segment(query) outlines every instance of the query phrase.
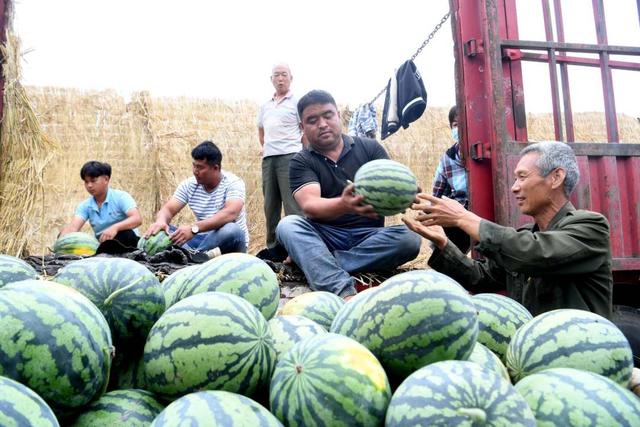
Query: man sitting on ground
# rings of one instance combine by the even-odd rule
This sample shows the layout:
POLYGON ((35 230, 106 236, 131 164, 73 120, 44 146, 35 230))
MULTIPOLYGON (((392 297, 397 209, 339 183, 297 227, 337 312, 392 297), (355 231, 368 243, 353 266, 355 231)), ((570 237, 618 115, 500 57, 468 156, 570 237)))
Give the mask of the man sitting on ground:
POLYGON ((379 218, 370 205, 362 205, 363 197, 354 193, 353 179, 358 168, 368 161, 389 157, 383 147, 375 140, 342 134, 340 118, 334 98, 327 92, 315 90, 308 93, 299 100, 297 108, 301 121, 301 128, 309 144, 292 158, 290 165, 290 183, 293 194, 305 216, 292 215, 284 217, 280 222, 276 231, 277 238, 287 250, 291 258, 303 271, 312 289, 331 292, 342 297, 349 297, 356 294, 354 278, 349 273, 390 270, 415 258, 420 250, 420 237, 410 232, 404 225, 384 227, 384 218, 379 218))
POLYGON ((122 253, 135 250, 139 238, 137 228, 142 222, 141 216, 134 200, 129 193, 109 187, 112 169, 109 164, 96 161, 88 161, 82 167, 80 172, 86 191, 91 195, 79 205, 71 222, 61 230, 60 236, 73 232, 79 232, 87 220, 90 224, 96 237, 101 243, 99 252, 122 253), (115 241, 117 244, 103 244, 108 241, 115 241))
POLYGON ((239 177, 221 168, 222 154, 216 145, 210 141, 204 141, 191 151, 193 176, 183 181, 170 199, 157 214, 156 220, 148 229, 145 236, 150 236, 162 230, 168 233, 173 243, 198 252, 207 252, 210 258, 221 253, 246 252, 249 240, 244 204, 245 196, 245 184, 239 177), (171 220, 183 209, 188 204, 197 219, 194 223, 177 226, 169 225, 171 220))
POLYGON ((404 218, 405 223, 413 230, 434 243, 434 252, 428 262, 431 267, 452 277, 471 292, 496 292, 506 287, 509 296, 522 304, 534 315, 560 308, 583 309, 610 318, 612 313, 612 289, 611 252, 608 220, 599 213, 575 209, 568 198, 579 180, 578 164, 571 147, 563 142, 542 142, 525 147, 515 170, 515 180, 512 189, 521 212, 532 217, 535 222, 518 229, 502 226, 483 219, 468 211, 457 201, 446 198, 441 199, 425 194, 419 194, 420 203, 414 204, 413 208, 422 212, 414 219, 404 218), (479 243, 474 247, 486 260, 478 261, 465 256, 447 237, 441 226, 457 226, 479 243))

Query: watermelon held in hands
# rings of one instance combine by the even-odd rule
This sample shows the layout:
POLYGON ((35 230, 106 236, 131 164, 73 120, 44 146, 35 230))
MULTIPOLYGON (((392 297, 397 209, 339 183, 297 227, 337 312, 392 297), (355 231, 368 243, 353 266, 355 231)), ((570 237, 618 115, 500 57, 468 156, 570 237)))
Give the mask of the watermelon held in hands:
POLYGON ((38 274, 34 268, 26 262, 19 258, 8 255, 0 254, 0 288, 9 283, 18 281, 38 278, 38 274))
POLYGON ((251 399, 241 395, 224 391, 201 391, 186 395, 176 400, 166 407, 156 418, 150 427, 180 427, 185 426, 187 422, 191 425, 213 427, 243 426, 258 427, 281 427, 282 425, 272 414, 259 404, 251 399))
POLYGON ((517 330, 509 344, 506 357, 506 366, 514 383, 531 374, 551 368, 568 368, 581 369, 605 376, 624 387, 627 386, 632 374, 633 364, 633 356, 629 343, 624 335, 613 323, 601 316, 587 311, 574 309, 558 309, 538 315, 517 330))
POLYGON ((168 235, 164 230, 160 230, 155 234, 148 237, 149 238, 141 237, 138 241, 137 248, 143 250, 148 256, 152 256, 158 253, 171 247, 172 242, 168 235))
POLYGON ((270 385, 270 407, 273 414, 287 426, 379 426, 383 424, 386 409, 391 397, 391 389, 385 372, 380 363, 370 351, 356 341, 338 334, 328 333, 305 339, 293 346, 278 362, 270 385))
POLYGON ((398 162, 387 159, 378 159, 366 163, 359 168, 354 177, 355 193, 364 196, 364 204, 370 204, 380 216, 389 216, 404 212, 411 205, 415 198, 418 190, 416 177, 408 167, 398 162))
POLYGON ((59 424, 54 413, 44 400, 29 388, 20 383, 9 378, 0 376, 0 426, 21 426, 44 427, 59 427, 59 424))
POLYGON ((82 232, 71 232, 59 237, 54 244, 53 251, 55 255, 75 255, 94 256, 99 245, 99 241, 92 235, 82 232))
POLYGON ((475 363, 467 361, 450 360, 434 363, 424 367, 411 374, 396 390, 389 405, 386 416, 386 427, 441 426, 491 426, 536 427, 536 419, 524 398, 518 394, 512 385, 498 374, 484 369, 475 363))
POLYGON ((150 425, 160 412, 164 409, 164 405, 159 402, 150 392, 142 390, 130 389, 126 390, 116 390, 108 392, 99 399, 91 403, 80 415, 70 427, 117 427, 121 426, 134 427, 146 427, 150 425))
POLYGON ((244 299, 235 295, 219 292, 204 292, 186 298, 171 306, 160 318, 151 329, 144 348, 144 360, 145 378, 148 390, 166 399, 174 399, 197 390, 224 390, 252 396, 266 387, 275 364, 276 353, 266 320, 256 308, 244 299))
POLYGON ((101 395, 106 389, 110 372, 112 347, 110 330, 104 317, 97 307, 81 294, 73 289, 54 282, 35 280, 28 280, 9 284, 0 289, 0 317, 2 325, 0 329, 0 375, 9 377, 26 385, 43 398, 58 415, 68 415, 101 395))
POLYGON ((631 392, 608 378, 586 371, 569 368, 551 368, 525 377, 515 385, 515 389, 522 395, 531 408, 540 426, 570 426, 579 425, 602 426, 640 426, 640 399, 631 392))

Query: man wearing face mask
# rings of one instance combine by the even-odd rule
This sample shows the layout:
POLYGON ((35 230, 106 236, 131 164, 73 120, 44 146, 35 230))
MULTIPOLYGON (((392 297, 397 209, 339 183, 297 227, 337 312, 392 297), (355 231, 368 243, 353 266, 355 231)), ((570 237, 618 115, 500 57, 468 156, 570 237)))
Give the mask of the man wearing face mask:
MULTIPOLYGON (((435 197, 440 197, 444 196, 457 201, 467 209, 468 205, 467 174, 461 154, 459 141, 458 126, 458 113, 457 106, 453 106, 449 112, 448 117, 452 138, 454 143, 442 156, 437 167, 433 181, 433 188, 432 192, 435 197)), ((449 240, 455 244, 463 253, 467 253, 471 245, 470 237, 460 229, 456 227, 446 227, 445 232, 449 240)))

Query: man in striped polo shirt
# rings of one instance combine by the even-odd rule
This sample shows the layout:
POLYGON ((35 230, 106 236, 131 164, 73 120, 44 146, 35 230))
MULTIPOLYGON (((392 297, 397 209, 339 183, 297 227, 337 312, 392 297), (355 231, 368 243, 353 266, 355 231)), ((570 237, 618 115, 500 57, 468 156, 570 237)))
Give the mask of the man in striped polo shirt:
POLYGON ((221 253, 238 252, 246 252, 249 240, 244 204, 245 194, 245 185, 242 179, 227 171, 223 171, 221 167, 222 154, 216 145, 210 141, 204 141, 191 151, 193 176, 183 181, 170 199, 157 214, 156 221, 150 226, 145 235, 147 237, 156 233, 160 230, 165 230, 170 236, 173 243, 197 251, 214 253, 217 247, 221 253), (181 211, 188 204, 197 219, 194 223, 176 226, 168 224, 181 211))

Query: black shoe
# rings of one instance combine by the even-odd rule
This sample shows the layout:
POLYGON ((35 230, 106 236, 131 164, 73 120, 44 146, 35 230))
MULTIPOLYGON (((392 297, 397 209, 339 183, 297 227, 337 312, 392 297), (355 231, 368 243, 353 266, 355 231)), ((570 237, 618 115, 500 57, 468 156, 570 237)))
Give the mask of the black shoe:
POLYGON ((279 244, 271 248, 267 248, 263 249, 256 254, 257 258, 274 262, 282 262, 287 258, 288 254, 285 248, 279 244))

